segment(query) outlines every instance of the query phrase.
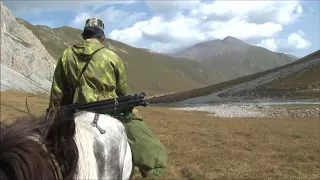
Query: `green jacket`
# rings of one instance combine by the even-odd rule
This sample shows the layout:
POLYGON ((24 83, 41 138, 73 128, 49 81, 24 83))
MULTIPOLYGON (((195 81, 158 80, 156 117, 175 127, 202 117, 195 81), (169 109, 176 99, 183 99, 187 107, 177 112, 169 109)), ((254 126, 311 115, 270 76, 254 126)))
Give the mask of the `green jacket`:
POLYGON ((73 102, 80 102, 78 103, 90 102, 105 99, 113 98, 125 95, 127 86, 127 76, 126 76, 123 63, 120 57, 115 53, 105 48, 99 41, 93 39, 89 39, 76 44, 68 48, 64 51, 62 56, 57 63, 54 74, 53 79, 50 97, 49 108, 55 107, 59 107, 62 103, 63 98, 70 97, 73 97, 73 102), (75 85, 85 64, 90 58, 91 60, 79 81, 79 87, 75 87, 75 85), (74 87, 74 95, 70 96, 71 90, 70 92, 70 87, 74 87), (93 54, 96 50, 97 52, 93 54))

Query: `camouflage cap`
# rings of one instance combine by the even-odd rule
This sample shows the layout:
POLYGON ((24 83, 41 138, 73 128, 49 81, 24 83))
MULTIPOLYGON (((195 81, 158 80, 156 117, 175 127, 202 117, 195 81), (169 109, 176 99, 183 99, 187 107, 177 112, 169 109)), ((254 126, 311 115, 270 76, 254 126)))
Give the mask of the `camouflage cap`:
POLYGON ((104 25, 102 21, 103 20, 101 20, 97 18, 91 18, 87 19, 85 24, 85 28, 88 27, 96 27, 102 30, 103 32, 104 30, 104 25))

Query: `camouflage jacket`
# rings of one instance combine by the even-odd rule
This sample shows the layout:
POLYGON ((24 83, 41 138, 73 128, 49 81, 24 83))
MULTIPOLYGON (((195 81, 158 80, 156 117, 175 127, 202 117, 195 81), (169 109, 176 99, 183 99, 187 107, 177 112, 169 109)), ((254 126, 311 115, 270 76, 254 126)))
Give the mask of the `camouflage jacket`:
POLYGON ((123 62, 119 56, 113 52, 105 48, 99 41, 93 39, 89 39, 79 43, 75 44, 64 51, 62 56, 58 61, 54 73, 50 97, 49 108, 58 107, 61 105, 63 98, 70 97, 70 92, 73 102, 79 102, 79 103, 96 101, 98 100, 118 97, 126 95, 127 81, 127 77, 125 73, 123 62), (79 81, 79 86, 75 87, 76 82, 77 82, 83 67, 91 58, 91 60, 79 81), (70 90, 70 87, 74 88, 73 94, 70 90))

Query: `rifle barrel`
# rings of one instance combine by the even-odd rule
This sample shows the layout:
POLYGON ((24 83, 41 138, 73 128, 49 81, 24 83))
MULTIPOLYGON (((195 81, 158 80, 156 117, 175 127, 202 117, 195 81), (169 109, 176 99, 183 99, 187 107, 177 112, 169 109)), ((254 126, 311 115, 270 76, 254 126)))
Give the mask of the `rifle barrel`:
POLYGON ((84 103, 78 103, 60 107, 59 111, 78 110, 82 110, 98 112, 105 113, 113 113, 116 108, 116 112, 121 112, 121 110, 129 109, 138 106, 147 106, 149 102, 145 99, 144 99, 146 94, 144 93, 140 93, 142 94, 136 94, 133 96, 130 95, 118 98, 114 99, 108 99, 94 102, 84 103), (116 100, 119 103, 115 104, 116 100))

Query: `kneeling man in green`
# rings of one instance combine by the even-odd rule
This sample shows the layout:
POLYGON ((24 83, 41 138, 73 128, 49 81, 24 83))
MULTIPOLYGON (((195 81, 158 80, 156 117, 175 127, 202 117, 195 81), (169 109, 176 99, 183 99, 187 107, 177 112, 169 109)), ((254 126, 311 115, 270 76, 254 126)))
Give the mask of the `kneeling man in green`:
MULTIPOLYGON (((75 44, 64 51, 56 66, 53 79, 50 98, 49 109, 73 103, 85 103, 100 100, 121 97, 126 95, 127 82, 127 78, 122 60, 116 53, 104 47, 102 43, 105 39, 103 22, 99 19, 95 18, 91 18, 86 21, 82 36, 84 41, 75 44)), ((164 146, 155 136, 143 121, 143 119, 139 116, 138 112, 135 108, 127 117, 116 117, 124 123, 129 143, 132 151, 133 159, 133 165, 138 167, 142 176, 145 177, 149 175, 165 168, 167 161, 167 157, 164 146)))

